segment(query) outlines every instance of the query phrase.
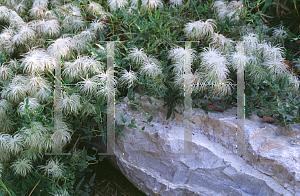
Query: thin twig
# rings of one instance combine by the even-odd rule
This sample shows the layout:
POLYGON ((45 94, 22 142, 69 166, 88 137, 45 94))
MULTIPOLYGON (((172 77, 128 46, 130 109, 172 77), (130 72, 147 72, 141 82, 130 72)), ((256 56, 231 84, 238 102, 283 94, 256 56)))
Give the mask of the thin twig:
POLYGON ((74 152, 75 148, 75 147, 77 143, 81 136, 79 134, 79 136, 74 145, 73 150, 74 152))
POLYGON ((293 57, 297 56, 300 52, 299 50, 294 56, 293 54, 293 57))
MULTIPOLYGON (((129 25, 129 24, 124 23, 120 22, 107 20, 103 19, 98 19, 96 20, 104 21, 112 23, 118 23, 126 25, 130 26, 129 25)), ((94 18, 84 17, 87 19, 92 19, 93 20, 97 18, 94 18)), ((79 16, 73 15, 71 16, 81 17, 83 16, 79 16)))

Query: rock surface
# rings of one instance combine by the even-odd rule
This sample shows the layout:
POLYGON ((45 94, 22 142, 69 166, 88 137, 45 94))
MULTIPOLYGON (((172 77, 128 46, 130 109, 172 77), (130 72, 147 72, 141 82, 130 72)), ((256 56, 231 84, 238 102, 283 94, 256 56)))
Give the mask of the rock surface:
MULTIPOLYGON (((242 156, 232 154, 236 147, 236 129, 239 128, 236 123, 236 108, 229 109, 222 113, 206 113, 202 109, 193 108, 191 118, 196 124, 189 123, 193 134, 192 139, 192 153, 198 154, 184 155, 177 154, 184 152, 184 131, 183 116, 176 113, 174 121, 166 120, 167 108, 163 107, 164 101, 151 98, 153 105, 149 103, 147 96, 142 96, 142 108, 145 112, 157 109, 157 115, 151 114, 154 118, 152 122, 153 126, 149 126, 141 121, 145 120, 142 110, 131 110, 126 97, 123 103, 116 105, 115 112, 116 123, 121 124, 119 111, 123 114, 128 121, 135 117, 137 126, 141 127, 146 126, 144 131, 134 129, 125 128, 124 133, 126 137, 116 136, 115 145, 115 155, 107 156, 108 160, 128 178, 135 186, 148 195, 161 195, 165 196, 184 195, 201 195, 205 196, 214 195, 245 196, 249 195, 274 196, 300 196, 300 125, 291 125, 289 129, 263 122, 257 115, 253 114, 250 119, 244 119, 244 127, 246 147, 246 154, 242 156)), ((102 153, 106 151, 100 141, 95 144, 100 148, 102 153)), ((177 107, 178 112, 181 109, 177 107)))

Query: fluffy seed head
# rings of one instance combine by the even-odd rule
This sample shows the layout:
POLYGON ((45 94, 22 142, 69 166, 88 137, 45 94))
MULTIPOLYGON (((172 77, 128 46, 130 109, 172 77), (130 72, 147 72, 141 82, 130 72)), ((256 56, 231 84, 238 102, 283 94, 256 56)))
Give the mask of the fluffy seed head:
POLYGON ((33 167, 31 164, 31 161, 24 158, 23 159, 19 159, 16 161, 12 163, 11 167, 15 172, 15 174, 18 174, 24 177, 29 173, 30 173, 33 167))
POLYGON ((55 162, 53 159, 52 159, 48 160, 48 161, 47 165, 43 166, 39 166, 39 168, 44 170, 47 174, 49 176, 53 177, 55 179, 62 177, 65 171, 65 166, 63 164, 59 163, 59 162, 56 158, 55 162))
POLYGON ((206 22, 201 21, 191 22, 186 24, 184 30, 185 33, 188 38, 199 40, 197 39, 203 39, 209 37, 214 33, 214 29, 217 28, 217 27, 215 23, 217 22, 213 19, 207 19, 206 22))

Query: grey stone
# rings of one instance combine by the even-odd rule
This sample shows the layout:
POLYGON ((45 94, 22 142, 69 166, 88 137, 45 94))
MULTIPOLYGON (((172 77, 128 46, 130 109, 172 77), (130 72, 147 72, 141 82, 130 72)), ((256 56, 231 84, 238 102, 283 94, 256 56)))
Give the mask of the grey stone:
MULTIPOLYGON (((106 158, 118 169, 139 189, 148 195, 172 196, 177 195, 201 195, 205 196, 214 195, 246 196, 250 195, 273 196, 280 195, 284 196, 295 195, 300 196, 300 148, 297 140, 300 136, 300 125, 292 125, 288 128, 281 128, 280 126, 263 122, 257 115, 253 114, 250 120, 245 118, 244 123, 246 153, 242 156, 236 155, 230 155, 237 145, 236 139, 236 108, 227 110, 222 113, 206 113, 202 109, 193 108, 191 118, 196 124, 189 124, 193 134, 191 145, 193 155, 181 155, 177 153, 184 153, 184 128, 182 115, 176 114, 174 120, 166 120, 167 108, 163 107, 164 101, 152 98, 153 106, 148 102, 147 97, 142 96, 143 111, 158 110, 158 115, 153 114, 152 128, 141 121, 146 121, 141 110, 134 111, 130 109, 127 98, 124 99, 124 103, 116 105, 116 123, 121 124, 119 112, 123 114, 128 122, 134 117, 138 127, 146 127, 144 131, 126 128, 124 132, 126 139, 118 135, 115 141, 115 155, 106 158)), ((99 141, 95 144, 104 152, 103 144, 99 141)), ((177 107, 178 112, 183 109, 177 107)))

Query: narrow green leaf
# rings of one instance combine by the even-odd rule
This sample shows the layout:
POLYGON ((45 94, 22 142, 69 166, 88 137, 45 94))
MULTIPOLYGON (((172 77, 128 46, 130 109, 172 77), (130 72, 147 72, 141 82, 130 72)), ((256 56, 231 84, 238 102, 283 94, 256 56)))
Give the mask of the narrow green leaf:
POLYGON ((256 93, 257 93, 253 87, 249 85, 249 87, 254 94, 256 95, 256 93))
POLYGON ((83 176, 83 177, 77 185, 75 189, 75 193, 76 192, 80 189, 79 188, 84 180, 85 176, 83 176))
POLYGON ((140 0, 138 0, 138 11, 142 11, 141 10, 142 1, 140 0))
POLYGON ((105 38, 102 31, 99 31, 99 36, 101 41, 105 40, 105 38))
POLYGON ((167 74, 169 70, 170 69, 174 66, 173 65, 169 65, 169 66, 163 69, 162 72, 163 74, 167 74))
POLYGON ((152 105, 153 102, 152 101, 148 96, 147 98, 148 100, 151 105, 152 105))
POLYGON ((121 120, 124 124, 128 121, 127 120, 123 115, 124 114, 120 113, 121 120))
POLYGON ((93 183, 95 178, 96 172, 91 178, 89 182, 89 186, 93 186, 95 184, 93 183))
POLYGON ((149 124, 153 119, 153 116, 150 116, 147 121, 148 121, 149 124))
POLYGON ((29 107, 29 97, 27 97, 26 102, 26 104, 25 107, 27 111, 29 107))
POLYGON ((155 20, 158 20, 159 18, 160 13, 160 9, 158 9, 155 14, 155 20))
POLYGON ((281 86, 282 90, 284 88, 287 81, 287 76, 285 76, 282 82, 281 86))
POLYGON ((127 96, 130 101, 134 101, 135 95, 133 92, 133 89, 132 88, 128 91, 127 96))
POLYGON ((52 12, 53 12, 58 20, 60 20, 60 18, 56 10, 53 9, 53 7, 51 7, 52 12))

